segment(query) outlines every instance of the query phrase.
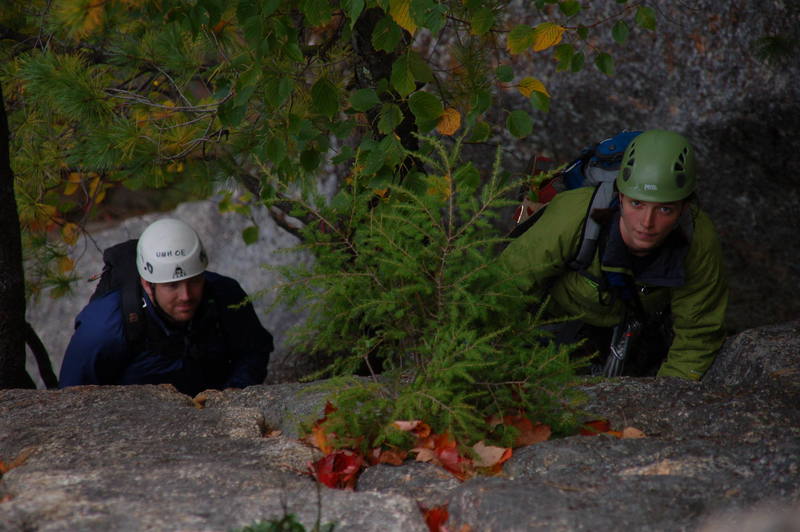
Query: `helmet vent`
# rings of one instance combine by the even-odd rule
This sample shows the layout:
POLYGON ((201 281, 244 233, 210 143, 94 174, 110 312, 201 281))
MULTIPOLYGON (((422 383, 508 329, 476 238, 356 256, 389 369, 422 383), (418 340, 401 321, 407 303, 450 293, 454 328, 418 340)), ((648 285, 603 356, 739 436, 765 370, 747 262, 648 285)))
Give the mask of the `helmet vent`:
POLYGON ((681 172, 676 175, 676 184, 678 188, 683 188, 686 182, 686 174, 681 172))
POLYGON ((631 170, 630 166, 626 166, 623 170, 622 174, 622 178, 624 181, 628 181, 630 179, 631 175, 631 170))

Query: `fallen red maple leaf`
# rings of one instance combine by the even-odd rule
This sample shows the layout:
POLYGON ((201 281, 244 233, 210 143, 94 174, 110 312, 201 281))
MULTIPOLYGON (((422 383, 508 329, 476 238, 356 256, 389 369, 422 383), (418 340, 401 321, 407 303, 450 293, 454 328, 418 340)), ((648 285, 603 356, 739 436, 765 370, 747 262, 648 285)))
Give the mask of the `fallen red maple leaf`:
POLYGON ((317 461, 309 464, 309 468, 312 475, 321 483, 331 488, 348 489, 354 489, 358 475, 365 462, 361 456, 352 451, 346 450, 338 450, 331 453, 317 461))
POLYGON ((427 525, 430 531, 431 532, 443 532, 447 529, 444 526, 449 518, 449 512, 446 504, 428 509, 424 507, 420 507, 427 525))
POLYGON ((411 449, 411 452, 417 452, 416 461, 431 462, 440 465, 455 476, 461 480, 467 479, 468 474, 467 467, 472 465, 470 460, 459 453, 456 442, 449 434, 433 434, 425 438, 419 439, 415 448, 411 449))

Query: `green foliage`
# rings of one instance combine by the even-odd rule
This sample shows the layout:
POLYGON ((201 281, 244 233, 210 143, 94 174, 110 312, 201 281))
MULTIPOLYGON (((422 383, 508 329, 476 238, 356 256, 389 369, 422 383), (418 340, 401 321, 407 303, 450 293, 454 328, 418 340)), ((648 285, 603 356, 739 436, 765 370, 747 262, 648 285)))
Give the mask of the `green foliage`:
POLYGON ((311 317, 293 339, 297 348, 310 354, 338 355, 328 371, 336 375, 349 375, 361 368, 373 376, 365 382, 354 380, 338 385, 334 402, 339 413, 329 414, 326 427, 337 434, 337 444, 368 449, 382 444, 398 446, 398 434, 389 426, 393 420, 423 419, 438 432, 448 432, 465 444, 491 437, 486 418, 522 410, 532 419, 564 425, 564 404, 570 400, 572 368, 567 351, 543 346, 535 319, 526 308, 530 302, 493 259, 503 241, 492 224, 497 208, 508 203, 501 199, 518 184, 501 182, 499 150, 492 174, 482 187, 474 165, 459 163, 460 139, 451 150, 430 136, 420 139, 432 155, 422 156, 428 172, 409 175, 403 184, 390 184, 380 191, 358 171, 328 207, 317 209, 302 200, 295 200, 299 212, 318 220, 305 229, 304 239, 317 260, 306 270, 286 269, 282 295, 290 305, 305 301, 311 317))
POLYGON ((443 117, 473 129, 475 142, 485 142, 503 130, 520 139, 533 130, 526 113, 548 110, 552 96, 545 92, 527 93, 512 117, 496 111, 502 91, 512 91, 532 72, 534 61, 519 61, 514 55, 552 54, 558 71, 577 72, 591 59, 605 74, 614 73, 613 50, 600 48, 592 36, 610 27, 617 44, 628 41, 627 26, 655 27, 655 11, 641 3, 623 4, 612 17, 600 16, 590 4, 569 0, 537 0, 523 18, 505 2, 445 0, 230 0, 107 0, 33 0, 15 3, 0 12, 0 27, 13 29, 0 44, 0 71, 13 135, 11 151, 17 191, 39 216, 23 220, 23 231, 34 232, 84 223, 96 214, 107 190, 173 187, 179 182, 192 196, 207 193, 216 183, 238 181, 259 197, 272 200, 276 190, 312 188, 321 168, 358 162, 362 181, 402 182, 412 165, 400 148, 414 148, 414 133, 431 131, 443 117), (76 184, 91 194, 63 193, 76 184))

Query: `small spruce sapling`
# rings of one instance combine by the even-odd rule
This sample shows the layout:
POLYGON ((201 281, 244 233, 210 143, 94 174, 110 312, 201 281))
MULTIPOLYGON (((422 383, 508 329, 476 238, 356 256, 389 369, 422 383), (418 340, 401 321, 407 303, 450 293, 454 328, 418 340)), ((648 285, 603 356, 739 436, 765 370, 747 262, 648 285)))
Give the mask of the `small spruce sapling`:
POLYGON ((382 446, 404 446, 409 442, 390 425, 395 420, 422 419, 438 433, 448 432, 465 446, 486 438, 507 444, 514 431, 495 431, 488 420, 516 412, 565 430, 573 421, 567 405, 577 396, 572 386, 574 366, 567 349, 544 345, 536 316, 529 311, 531 303, 494 259, 503 240, 492 221, 518 184, 502 182, 499 149, 491 175, 483 185, 472 163, 459 163, 461 138, 449 149, 436 138, 420 137, 431 149, 428 155, 413 153, 425 165, 426 173, 407 174, 402 185, 381 183, 381 190, 361 180, 357 167, 333 202, 319 209, 320 201, 295 200, 299 212, 318 221, 305 227, 305 246, 312 251, 317 261, 305 270, 285 269, 282 296, 293 303, 306 302, 310 316, 294 338, 295 347, 311 354, 337 356, 324 373, 343 378, 334 382, 336 412, 328 416, 325 430, 336 435, 334 446, 366 449, 382 446), (369 379, 347 378, 360 369, 369 379))

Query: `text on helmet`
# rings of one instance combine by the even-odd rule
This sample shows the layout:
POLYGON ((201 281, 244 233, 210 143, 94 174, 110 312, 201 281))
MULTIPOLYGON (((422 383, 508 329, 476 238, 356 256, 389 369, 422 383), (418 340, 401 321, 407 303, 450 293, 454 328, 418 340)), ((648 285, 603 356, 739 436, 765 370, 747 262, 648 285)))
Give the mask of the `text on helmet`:
POLYGON ((178 250, 156 251, 155 255, 159 258, 163 258, 175 256, 187 256, 185 249, 176 249, 178 250))

